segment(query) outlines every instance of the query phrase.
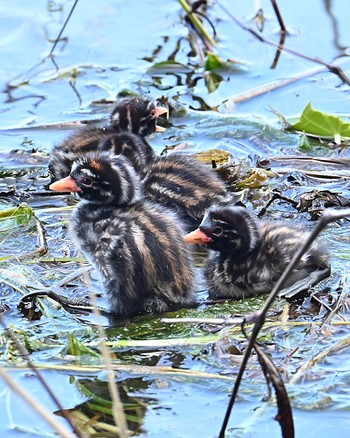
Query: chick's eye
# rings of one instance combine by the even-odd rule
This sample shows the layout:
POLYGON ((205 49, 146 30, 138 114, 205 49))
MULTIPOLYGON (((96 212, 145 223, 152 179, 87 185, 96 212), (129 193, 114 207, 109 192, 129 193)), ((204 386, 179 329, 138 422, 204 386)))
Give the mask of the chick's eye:
POLYGON ((89 187, 91 187, 93 184, 93 180, 89 177, 85 177, 83 178, 82 178, 81 182, 84 186, 89 187))
POLYGON ((156 108, 155 110, 154 108, 151 112, 151 117, 152 119, 156 118, 157 114, 156 108))
POLYGON ((212 234, 217 237, 221 236, 223 233, 223 228, 219 226, 217 226, 212 230, 212 234))

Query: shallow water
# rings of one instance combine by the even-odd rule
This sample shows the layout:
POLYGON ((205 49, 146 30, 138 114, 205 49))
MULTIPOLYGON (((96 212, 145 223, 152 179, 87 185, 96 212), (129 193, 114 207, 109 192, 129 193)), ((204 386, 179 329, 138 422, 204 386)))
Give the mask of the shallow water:
MULTIPOLYGON (((56 2, 39 0, 28 5, 24 0, 16 0, 10 4, 1 4, 0 49, 1 61, 0 156, 2 200, 6 202, 28 201, 45 229, 50 252, 39 262, 9 260, 1 262, 1 298, 12 307, 5 315, 7 323, 13 325, 19 336, 25 335, 34 360, 47 367, 43 373, 66 409, 90 399, 79 390, 79 381, 90 381, 98 394, 105 386, 105 375, 97 366, 100 361, 92 356, 74 357, 67 355, 67 335, 73 334, 86 345, 97 349, 96 330, 88 324, 92 317, 79 318, 55 307, 49 300, 43 300, 44 315, 37 321, 30 322, 19 314, 15 307, 26 288, 52 284, 80 267, 80 262, 60 263, 51 259, 74 256, 74 247, 67 237, 65 223, 69 214, 50 209, 64 207, 67 201, 58 197, 26 199, 26 191, 42 190, 48 179, 46 167, 51 147, 70 133, 81 120, 106 120, 117 93, 125 89, 157 97, 163 94, 179 107, 165 123, 167 130, 149 140, 159 154, 165 147, 186 142, 190 153, 218 149, 232 153, 232 163, 238 163, 242 172, 267 159, 269 169, 278 173, 253 190, 239 190, 233 177, 232 189, 240 192, 245 203, 258 211, 265 206, 273 187, 297 200, 303 194, 316 188, 336 192, 349 199, 349 166, 300 160, 301 156, 339 158, 349 158, 349 148, 304 139, 298 134, 284 132, 270 107, 290 118, 298 116, 309 101, 319 110, 342 115, 349 122, 349 87, 341 83, 340 79, 311 61, 282 53, 276 68, 271 69, 276 50, 238 28, 218 6, 209 7, 209 13, 219 36, 217 53, 223 58, 239 61, 232 71, 219 72, 219 87, 212 93, 207 89, 199 57, 191 55, 181 9, 176 1, 144 1, 135 12, 134 3, 118 1, 88 3, 80 1, 55 52, 56 67, 47 56, 71 6, 71 1, 56 2), (308 77, 253 97, 255 90, 310 72, 308 77), (171 58, 184 65, 185 69, 149 70, 153 65, 171 58), (300 174, 305 171, 329 173, 327 178, 300 174), (15 198, 5 194, 11 187, 17 192, 15 198), (283 161, 283 157, 291 155, 300 159, 283 161), (233 103, 243 93, 243 101, 233 103)), ((144 316, 131 323, 108 329, 108 338, 117 356, 118 382, 122 383, 130 400, 140 400, 142 405, 137 412, 143 423, 136 432, 138 436, 167 437, 217 436, 220 428, 238 367, 239 355, 232 352, 245 346, 240 332, 225 329, 213 334, 209 326, 182 324, 165 325, 158 316, 144 316), (180 373, 189 369, 193 374, 180 373)), ((349 421, 345 413, 350 405, 348 347, 329 354, 295 384, 288 382, 307 360, 347 336, 347 325, 333 326, 331 332, 318 332, 312 322, 322 321, 327 311, 307 299, 302 305, 295 304, 291 311, 292 321, 305 322, 300 326, 279 326, 265 330, 266 346, 284 375, 292 403, 297 436, 348 436, 349 421)), ((350 72, 349 50, 348 1, 332 1, 311 0, 279 4, 290 34, 285 42, 289 48, 340 66, 349 76, 350 72)), ((280 437, 275 404, 263 400, 267 393, 263 376, 256 362, 252 361, 231 418, 228 436, 280 437)), ((1 382, 1 436, 37 436, 52 430, 1 382)), ((350 261, 348 221, 330 227, 320 236, 333 253, 333 277, 320 286, 320 293, 328 287, 325 302, 342 290, 349 294, 348 276, 350 261)), ((246 25, 255 29, 252 19, 259 7, 263 7, 266 18, 263 37, 279 43, 278 27, 269 2, 220 2, 246 25)), ((11 344, 2 338, 2 364, 12 370, 11 375, 51 410, 55 411, 45 392, 12 351, 11 344)), ((1 234, 1 257, 34 250, 37 244, 36 230, 29 224, 1 234)), ((262 305, 263 298, 176 312, 176 316, 215 317, 248 312, 262 305)), ((267 216, 293 218, 311 229, 310 214, 298 212, 288 204, 276 202, 268 209, 267 216)), ((86 285, 77 278, 64 291, 79 296, 86 296, 86 285)), ((346 305, 340 314, 347 320, 348 313, 346 305)), ((276 304, 277 310, 284 306, 283 300, 276 304)), ((93 280, 94 290, 98 289, 97 281, 93 280)))

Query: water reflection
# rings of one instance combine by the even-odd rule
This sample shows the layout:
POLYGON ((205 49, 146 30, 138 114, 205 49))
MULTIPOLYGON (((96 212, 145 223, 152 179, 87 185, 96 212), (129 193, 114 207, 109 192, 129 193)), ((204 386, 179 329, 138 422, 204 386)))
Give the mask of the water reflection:
MULTIPOLYGON (((72 376, 72 381, 81 395, 87 400, 68 410, 72 417, 85 431, 89 430, 89 436, 96 434, 103 434, 103 436, 118 436, 118 431, 114 424, 113 411, 113 407, 107 382, 97 379, 78 379, 72 376)), ((150 387, 151 381, 141 378, 135 378, 125 379, 117 382, 117 387, 126 417, 128 429, 137 435, 142 431, 143 418, 144 418, 148 405, 152 404, 156 401, 152 397, 140 395, 150 387)), ((60 415, 60 411, 56 411, 56 415, 60 415)))
POLYGON ((33 107, 36 108, 39 106, 42 101, 46 99, 46 96, 37 94, 33 94, 29 93, 28 94, 17 97, 14 96, 14 94, 19 92, 20 91, 22 86, 25 86, 29 84, 15 85, 8 83, 3 91, 7 96, 5 103, 12 103, 20 101, 26 99, 34 99, 33 107))
POLYGON ((338 49, 339 53, 339 56, 347 55, 346 50, 349 47, 341 45, 340 40, 340 36, 338 20, 337 16, 334 14, 333 9, 334 4, 333 4, 332 0, 324 0, 324 4, 325 10, 329 16, 333 32, 333 42, 334 46, 338 49))
MULTIPOLYGON (((95 33, 83 32, 90 20, 85 10, 104 9, 104 2, 80 11, 68 39, 60 42, 60 53, 55 57, 56 66, 45 61, 28 70, 42 52, 50 50, 52 41, 47 35, 56 36, 57 28, 49 32, 47 26, 63 20, 63 14, 57 2, 47 1, 47 7, 57 15, 50 15, 48 23, 31 22, 32 29, 44 29, 47 37, 44 46, 39 38, 32 44, 29 62, 19 39, 10 42, 12 64, 15 78, 7 82, 4 88, 5 100, 2 111, 4 126, 18 124, 23 115, 37 117, 42 113, 41 124, 80 119, 82 104, 101 98, 114 96, 119 86, 143 92, 162 91, 196 111, 170 121, 173 125, 161 140, 151 139, 162 149, 167 141, 189 139, 200 150, 223 148, 246 160, 249 169, 258 163, 258 156, 271 159, 266 165, 279 174, 279 178, 266 180, 257 190, 242 190, 242 200, 258 209, 264 207, 270 199, 272 186, 278 187, 294 200, 308 202, 308 211, 299 214, 291 204, 278 200, 268 208, 267 216, 276 217, 298 217, 306 227, 311 216, 326 205, 323 196, 331 192, 335 199, 350 198, 346 174, 330 181, 338 171, 328 163, 308 165, 300 159, 287 160, 286 155, 306 153, 310 156, 347 156, 350 151, 311 140, 308 149, 302 150, 298 135, 289 134, 272 127, 273 121, 256 123, 251 114, 261 115, 269 105, 283 108, 285 115, 299 113, 303 105, 302 99, 319 100, 330 112, 347 110, 344 94, 325 81, 301 82, 300 88, 284 87, 280 93, 267 93, 244 108, 251 118, 247 121, 211 113, 226 97, 282 76, 293 75, 305 65, 287 57, 280 59, 277 73, 269 70, 271 51, 241 36, 226 19, 218 23, 220 35, 228 35, 219 47, 223 52, 251 62, 244 72, 211 74, 205 77, 196 46, 177 34, 183 31, 177 20, 177 11, 171 15, 177 26, 167 28, 168 36, 164 36, 162 8, 157 5, 161 19, 155 12, 135 15, 132 3, 118 2, 118 8, 134 20, 135 27, 146 22, 153 31, 138 37, 134 30, 131 39, 117 16, 102 15, 104 43, 99 45, 95 33), (147 79, 145 73, 149 64, 163 59, 189 65, 186 71, 175 70, 163 71, 149 71, 147 79), (308 171, 326 171, 329 177, 328 182, 304 175, 308 171), (125 43, 120 51, 113 50, 121 34, 125 43), (70 74, 74 69, 85 72, 84 76, 70 74), (159 22, 159 26, 154 25, 152 14, 159 22), (85 36, 79 41, 78 32, 85 36), (18 46, 22 50, 16 58, 18 46)), ((225 409, 232 382, 207 378, 198 386, 198 377, 176 377, 176 384, 163 377, 152 379, 143 373, 143 378, 120 378, 121 391, 124 403, 132 405, 130 413, 140 421, 132 421, 136 434, 141 431, 143 419, 148 420, 147 430, 153 437, 214 436, 225 409), (192 418, 201 411, 201 422, 194 422, 192 418)), ((284 327, 268 336, 277 344, 277 351, 269 344, 273 355, 287 354, 280 367, 292 373, 312 356, 314 348, 324 349, 324 342, 332 343, 332 337, 316 336, 312 322, 320 311, 320 318, 328 312, 322 302, 341 293, 339 277, 332 277, 318 296, 293 311, 290 316, 308 320, 310 325, 288 330, 284 327)), ((4 301, 12 306, 6 317, 13 326, 32 330, 34 342, 49 339, 50 343, 32 343, 36 360, 40 363, 59 360, 66 332, 84 332, 88 343, 93 336, 93 327, 79 323, 61 309, 55 310, 43 300, 48 314, 36 326, 20 317, 14 306, 19 301, 19 293, 2 281, 0 285, 4 301)), ((163 348, 147 347, 125 351, 118 347, 118 358, 127 362, 152 366, 169 366, 233 374, 236 369, 217 355, 209 358, 196 347, 179 346, 163 348)), ((36 266, 9 266, 14 273, 17 269, 36 279, 52 284, 80 267, 79 263, 61 261, 73 254, 63 221, 68 218, 38 211, 44 222, 50 244, 50 260, 43 260, 36 266)), ((333 391, 342 408, 347 408, 349 374, 340 374, 349 364, 348 353, 341 351, 320 365, 319 385, 311 380, 290 388, 295 404, 309 410, 314 406, 304 403, 307 392, 316 398, 320 391, 333 391)), ((200 326, 180 325, 165 328, 154 315, 121 327, 113 328, 108 332, 110 341, 121 339, 167 339, 202 334, 200 326)), ((334 424, 338 425, 337 433, 347 434, 345 414, 332 410, 317 412, 295 412, 299 435, 334 433, 334 424)), ((343 291, 348 293, 349 281, 346 277, 349 267, 349 225, 345 222, 331 227, 321 237, 333 251, 333 270, 344 278, 343 291)), ((8 189, 13 182, 21 192, 37 184, 41 174, 32 172, 33 162, 25 164, 19 154, 1 155, 6 172, 4 184, 8 189), (16 174, 9 174, 8 167, 20 167, 16 174)), ((86 378, 81 381, 85 391, 86 404, 79 406, 88 419, 95 415, 101 422, 112 417, 95 406, 94 392, 110 404, 104 381, 86 378)), ((253 409, 262 404, 261 397, 266 392, 260 374, 257 379, 248 379, 242 397, 255 403, 240 403, 237 424, 243 419, 252 420, 253 409)), ((4 137, 4 148, 24 147, 21 143, 24 136, 48 151, 53 143, 65 134, 61 129, 36 131, 25 129, 11 143, 4 137)), ((201 316, 204 312, 215 316, 248 311, 251 304, 239 302, 186 311, 185 315, 201 316)), ((334 13, 335 2, 325 0, 324 5, 333 26, 334 45, 342 55, 346 48, 340 43, 341 15, 334 13)), ((267 420, 255 417, 254 426, 243 425, 242 430, 253 435, 259 431, 265 436, 280 436, 280 431, 271 433, 273 411, 267 420)), ((62 383, 66 372, 58 374, 56 370, 49 381, 58 392, 69 394, 69 382, 62 383)), ((79 280, 66 285, 65 290, 73 295, 85 296, 88 286, 79 280)), ((56 199, 29 200, 37 209, 63 206, 66 202, 56 199)), ((312 30, 320 47, 325 47, 330 38, 327 26, 312 30)), ((291 40, 291 44, 300 43, 304 52, 308 50, 313 38, 291 40)), ((306 13, 302 15, 300 24, 307 31, 313 26, 306 13)), ((310 1, 316 23, 320 17, 318 3, 310 1)), ((17 235, 13 242, 18 251, 24 246, 17 235)), ((29 374, 22 379, 23 386, 34 381, 29 374)), ((92 107, 85 107, 85 116, 92 118, 92 107)), ((67 399, 65 406, 69 407, 81 401, 67 399)), ((10 251, 9 239, 4 238, 3 246, 10 251)), ((16 402, 12 407, 13 412, 22 413, 16 402)), ((325 50, 327 60, 333 56, 333 50, 325 50)), ((35 234, 26 244, 35 245, 35 234)), ((41 170, 43 177, 45 161, 40 161, 41 170)), ((3 398, 3 413, 9 411, 3 398)), ((236 6, 248 8, 244 1, 236 6)), ((34 420, 28 416, 26 427, 34 420)), ((339 329, 334 327, 336 337, 339 329)))

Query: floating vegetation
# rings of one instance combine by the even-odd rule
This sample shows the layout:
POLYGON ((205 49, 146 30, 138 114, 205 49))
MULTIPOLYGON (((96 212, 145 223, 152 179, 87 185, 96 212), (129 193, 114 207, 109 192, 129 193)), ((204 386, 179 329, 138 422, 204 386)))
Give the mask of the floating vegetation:
MULTIPOLYGON (((3 411, 2 434, 25 432, 28 436, 49 435, 54 430, 61 436, 166 436, 217 436, 248 343, 239 326, 245 316, 261 309, 267 297, 228 301, 209 302, 201 271, 207 255, 196 252, 199 308, 181 310, 164 315, 144 315, 125 320, 91 314, 91 307, 72 308, 54 300, 55 293, 80 303, 89 302, 89 291, 95 294, 100 308, 107 305, 94 271, 86 268, 87 262, 76 250, 67 230, 74 200, 68 196, 53 196, 46 188, 50 180, 46 167, 51 146, 86 123, 105 123, 116 96, 146 94, 168 103, 171 118, 163 122, 167 132, 148 138, 154 149, 193 154, 217 171, 244 206, 259 217, 296 221, 309 229, 330 206, 339 210, 350 207, 348 80, 340 65, 348 72, 346 10, 337 11, 332 4, 322 9, 306 2, 303 11, 281 4, 281 12, 266 5, 258 12, 250 2, 240 2, 235 10, 218 2, 180 2, 150 3, 136 15, 132 1, 76 8, 74 24, 70 21, 59 39, 57 26, 75 3, 64 1, 58 8, 49 3, 49 15, 34 1, 29 12, 15 5, 7 31, 3 71, 12 73, 3 84, 0 186, 0 280, 3 329, 0 335, 1 367, 35 400, 43 401, 50 414, 66 415, 69 432, 41 423, 38 431, 30 409, 24 408, 13 394, 15 386, 2 386, 3 411), (42 385, 31 360, 41 371, 58 400, 58 404, 42 385), (283 129, 271 117, 268 107, 281 108, 283 129), (24 295, 34 298, 24 313, 16 308, 24 295), (112 397, 109 380, 116 382, 121 401, 119 406, 112 397), (125 413, 127 428, 120 428, 114 412, 125 413), (109 352, 110 369, 100 350, 102 339, 109 352), (332 23, 319 29, 309 24, 313 20, 332 23), (326 103, 327 113, 316 110, 326 103), (298 39, 291 24, 298 26, 298 39), (29 28, 23 28, 23 15, 29 28), (336 61, 327 64, 326 56, 336 61), (294 51, 301 46, 304 53, 294 51)), ((294 423, 299 434, 334 433, 346 435, 349 400, 349 221, 341 218, 319 236, 332 253, 332 276, 291 302, 278 298, 273 304, 258 335, 261 350, 250 357, 226 435, 255 436, 265 430, 272 438, 282 435, 279 426, 272 421, 277 411, 282 418, 285 398, 279 391, 275 400, 265 401, 270 392, 265 384, 258 357, 275 388, 281 390, 281 382, 275 378, 278 369, 294 410, 294 423)), ((247 324, 244 331, 251 337, 255 324, 247 324)), ((291 431, 290 422, 280 426, 291 431)))

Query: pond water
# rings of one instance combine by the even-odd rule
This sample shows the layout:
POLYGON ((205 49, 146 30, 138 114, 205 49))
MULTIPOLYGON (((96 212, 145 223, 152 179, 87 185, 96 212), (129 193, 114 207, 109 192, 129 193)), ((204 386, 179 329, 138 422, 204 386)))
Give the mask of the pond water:
MULTIPOLYGON (((73 4, 71 0, 31 2, 16 0, 1 4, 0 49, 1 116, 0 121, 0 208, 5 211, 26 200, 44 226, 49 252, 41 258, 12 258, 35 252, 38 246, 37 224, 25 209, 21 222, 5 219, 1 234, 0 275, 2 300, 10 306, 4 317, 30 351, 32 359, 44 369, 44 376, 66 409, 76 408, 89 420, 96 414, 96 394, 106 401, 108 397, 106 378, 99 356, 89 352, 75 357, 68 348, 68 335, 72 334, 87 347, 97 351, 97 334, 90 317, 70 314, 46 299, 42 300, 43 315, 35 322, 21 316, 16 307, 23 293, 53 284, 82 267, 65 229, 69 214, 66 198, 28 195, 43 190, 48 181, 47 164, 52 146, 68 135, 83 121, 106 121, 117 94, 125 90, 155 97, 167 96, 173 108, 164 133, 153 136, 149 141, 159 154, 165 147, 186 143, 189 154, 221 149, 232 154, 231 161, 220 169, 246 205, 259 211, 266 205, 274 188, 299 202, 302 195, 313 193, 314 198, 308 211, 301 213, 287 203, 276 201, 267 210, 267 216, 294 219, 311 229, 314 224, 311 211, 324 207, 324 200, 314 193, 327 191, 349 200, 349 146, 336 145, 284 131, 272 109, 292 120, 300 114, 309 101, 317 109, 349 120, 350 87, 321 65, 289 53, 282 53, 275 68, 271 68, 277 50, 237 26, 221 7, 225 7, 246 26, 258 30, 253 20, 259 8, 263 8, 265 19, 262 37, 277 44, 280 38, 278 25, 269 1, 212 1, 207 12, 216 29, 218 42, 214 52, 224 60, 235 60, 230 68, 216 72, 214 89, 210 89, 201 58, 189 43, 189 33, 180 4, 174 0, 145 0, 139 3, 116 0, 93 2, 80 0, 55 51, 54 62, 47 56, 73 4), (264 169, 263 163, 274 175, 262 174, 260 183, 250 189, 236 183, 248 177, 252 168, 264 169), (285 79, 295 79, 286 86, 285 79)), ((133 429, 138 436, 175 437, 218 436, 245 342, 238 328, 222 328, 217 332, 202 324, 165 324, 155 315, 141 317, 115 327, 113 322, 104 319, 117 373, 117 379, 123 402, 128 403, 135 418, 133 429)), ((338 348, 338 342, 348 339, 348 305, 350 254, 348 221, 328 226, 321 238, 332 252, 332 276, 315 290, 322 305, 309 298, 291 305, 289 322, 284 325, 271 317, 276 324, 263 329, 262 342, 283 374, 292 405, 297 436, 348 436, 350 395, 349 384, 350 357, 348 348, 338 348), (334 320, 338 324, 317 329, 327 315, 326 306, 339 299, 341 292, 345 298, 334 320), (322 352, 329 350, 328 354, 303 372, 297 382, 293 380, 302 366, 322 352)), ((338 65, 350 76, 348 9, 347 0, 298 0, 279 4, 287 28, 286 47, 313 58, 338 65)), ((257 360, 253 358, 246 373, 226 436, 254 437, 281 437, 280 425, 274 420, 277 410, 274 401, 266 402, 267 389, 257 360)), ((0 387, 1 437, 39 436, 51 433, 51 428, 27 407, 2 381, 0 387)), ((53 412, 57 409, 2 332, 1 339, 1 366, 6 367, 17 382, 53 412)), ((169 316, 184 317, 219 317, 250 312, 263 304, 264 298, 254 299, 183 310, 169 316)), ((64 291, 76 296, 86 296, 86 284, 79 278, 71 281, 64 291)), ((282 310, 286 303, 279 299, 274 310, 282 310)), ((200 296, 206 297, 205 285, 199 284, 200 296)), ((99 290, 96 279, 92 278, 93 290, 99 290)), ((108 414, 99 421, 112 422, 108 414)))

